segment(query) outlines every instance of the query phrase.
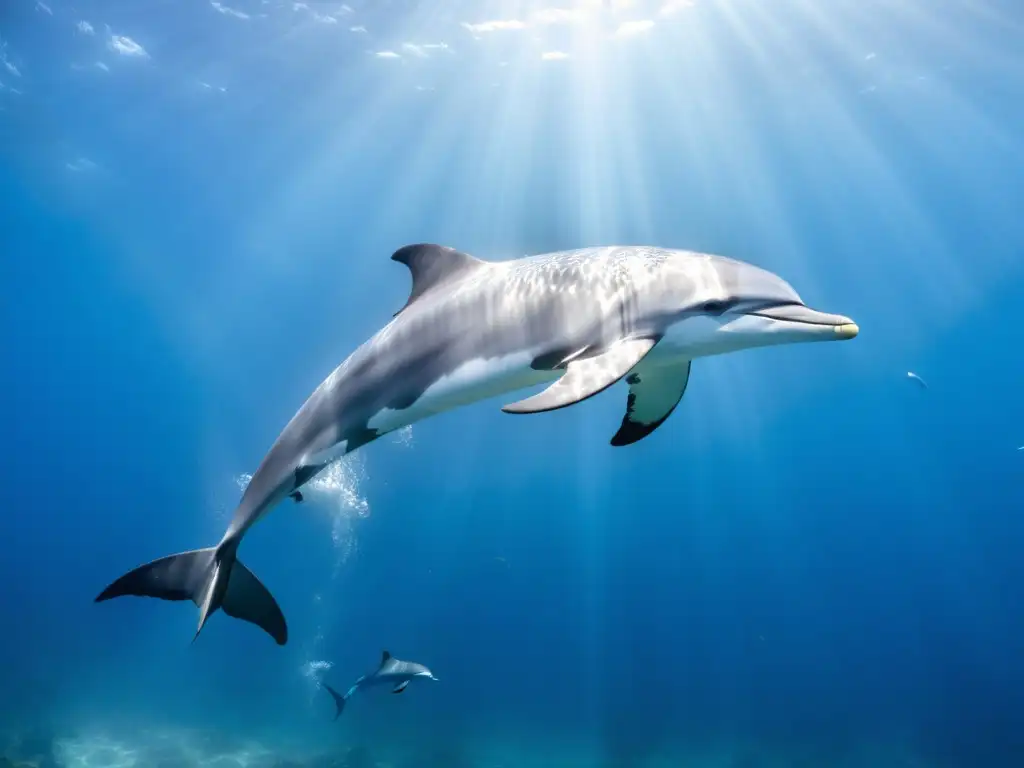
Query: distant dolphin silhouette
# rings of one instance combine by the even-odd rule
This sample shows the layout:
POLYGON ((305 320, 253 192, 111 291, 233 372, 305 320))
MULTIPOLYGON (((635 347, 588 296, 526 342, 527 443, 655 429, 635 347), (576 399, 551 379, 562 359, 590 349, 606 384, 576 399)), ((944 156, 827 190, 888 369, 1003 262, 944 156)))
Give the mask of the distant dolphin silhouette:
POLYGON ((917 374, 911 371, 908 371, 907 374, 908 379, 916 382, 921 388, 925 389, 929 389, 927 382, 923 381, 925 380, 917 374))
POLYGON ((357 679, 343 696, 324 682, 324 686, 334 699, 336 706, 335 721, 340 716, 348 699, 358 690, 376 686, 389 685, 393 686, 392 693, 398 694, 403 692, 412 680, 417 679, 438 680, 427 667, 419 663, 402 661, 394 658, 386 649, 382 654, 380 666, 374 671, 357 679))
POLYGON ((450 409, 540 383, 551 383, 544 391, 503 407, 504 412, 523 414, 554 410, 585 400, 624 378, 630 386, 621 426, 610 442, 616 447, 635 443, 655 431, 671 414, 687 389, 692 359, 760 346, 854 338, 859 329, 850 319, 809 309, 786 281, 763 269, 727 258, 684 251, 642 247, 593 248, 542 255, 504 262, 486 262, 450 248, 430 244, 404 246, 390 258, 409 267, 413 281, 409 299, 393 320, 337 367, 299 409, 256 469, 220 542, 213 547, 173 555, 142 565, 111 583, 95 601, 127 595, 194 601, 200 613, 194 640, 215 610, 260 626, 282 645, 288 640, 286 620, 272 595, 236 555, 245 533, 287 496, 301 502, 300 488, 335 460, 392 431, 450 409))

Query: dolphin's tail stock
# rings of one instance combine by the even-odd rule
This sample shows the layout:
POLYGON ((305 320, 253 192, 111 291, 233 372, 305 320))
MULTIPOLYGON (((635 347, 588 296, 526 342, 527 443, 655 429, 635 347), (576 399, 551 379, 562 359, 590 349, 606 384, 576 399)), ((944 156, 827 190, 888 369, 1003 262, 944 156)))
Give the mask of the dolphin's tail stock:
POLYGON ((336 711, 334 719, 336 721, 343 711, 349 694, 343 696, 326 683, 323 683, 324 687, 330 694, 334 700, 336 705, 336 711))
POLYGON ((153 597, 172 601, 191 600, 201 610, 194 641, 211 615, 220 607, 227 615, 253 623, 271 635, 280 646, 287 642, 287 626, 284 616, 272 595, 257 578, 235 555, 235 546, 223 546, 189 551, 162 558, 136 568, 116 580, 95 598, 95 603, 126 595, 153 597))

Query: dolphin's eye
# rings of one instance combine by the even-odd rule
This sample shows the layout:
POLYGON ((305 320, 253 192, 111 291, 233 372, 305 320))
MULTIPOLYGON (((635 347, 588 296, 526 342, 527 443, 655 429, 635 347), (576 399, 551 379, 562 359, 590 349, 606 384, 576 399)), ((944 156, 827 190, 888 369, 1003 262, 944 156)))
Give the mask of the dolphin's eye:
POLYGON ((731 302, 719 300, 708 300, 698 308, 700 312, 708 314, 720 315, 729 309, 731 302))

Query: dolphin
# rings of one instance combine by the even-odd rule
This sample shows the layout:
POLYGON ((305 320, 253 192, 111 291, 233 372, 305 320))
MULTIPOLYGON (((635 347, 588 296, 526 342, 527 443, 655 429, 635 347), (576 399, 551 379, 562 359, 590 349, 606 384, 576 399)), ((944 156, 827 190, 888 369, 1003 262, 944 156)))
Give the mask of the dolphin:
POLYGON ((929 388, 927 383, 921 376, 911 371, 907 371, 907 378, 913 381, 918 384, 921 388, 925 389, 929 388))
POLYGON ((334 461, 388 433, 438 413, 536 384, 549 384, 538 393, 502 407, 506 413, 529 414, 554 410, 588 399, 624 378, 629 388, 621 423, 610 444, 621 447, 644 439, 665 422, 685 394, 693 359, 767 345, 852 339, 860 329, 850 318, 809 309, 789 283, 762 268, 720 256, 650 247, 612 247, 571 250, 506 261, 487 261, 441 245, 418 244, 402 247, 390 257, 408 268, 412 282, 410 297, 390 322, 339 365, 317 388, 288 423, 255 471, 220 542, 215 546, 168 556, 138 567, 113 582, 94 599, 98 602, 126 595, 193 601, 200 611, 194 641, 215 611, 261 626, 280 646, 287 642, 287 621, 271 593, 236 556, 245 533, 286 497, 301 501, 301 487, 334 461))
POLYGON ((376 686, 393 685, 392 693, 398 694, 402 693, 413 679, 425 679, 435 681, 439 681, 426 666, 415 662, 402 661, 395 658, 385 649, 382 653, 381 663, 377 669, 357 679, 343 696, 324 682, 324 686, 334 699, 336 706, 335 721, 340 716, 348 699, 358 690, 376 686))

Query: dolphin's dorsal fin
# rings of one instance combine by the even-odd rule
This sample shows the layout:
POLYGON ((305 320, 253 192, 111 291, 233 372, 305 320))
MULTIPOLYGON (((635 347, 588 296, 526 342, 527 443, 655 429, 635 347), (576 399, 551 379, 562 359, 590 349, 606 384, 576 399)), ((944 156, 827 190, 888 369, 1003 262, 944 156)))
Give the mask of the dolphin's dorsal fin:
POLYGON ((385 664, 392 658, 390 652, 387 650, 383 650, 382 652, 381 667, 385 664))
POLYGON ((429 290, 483 264, 482 260, 449 247, 432 244, 416 244, 406 246, 396 251, 391 257, 394 261, 405 264, 410 270, 412 278, 412 287, 409 298, 398 314, 429 290))

